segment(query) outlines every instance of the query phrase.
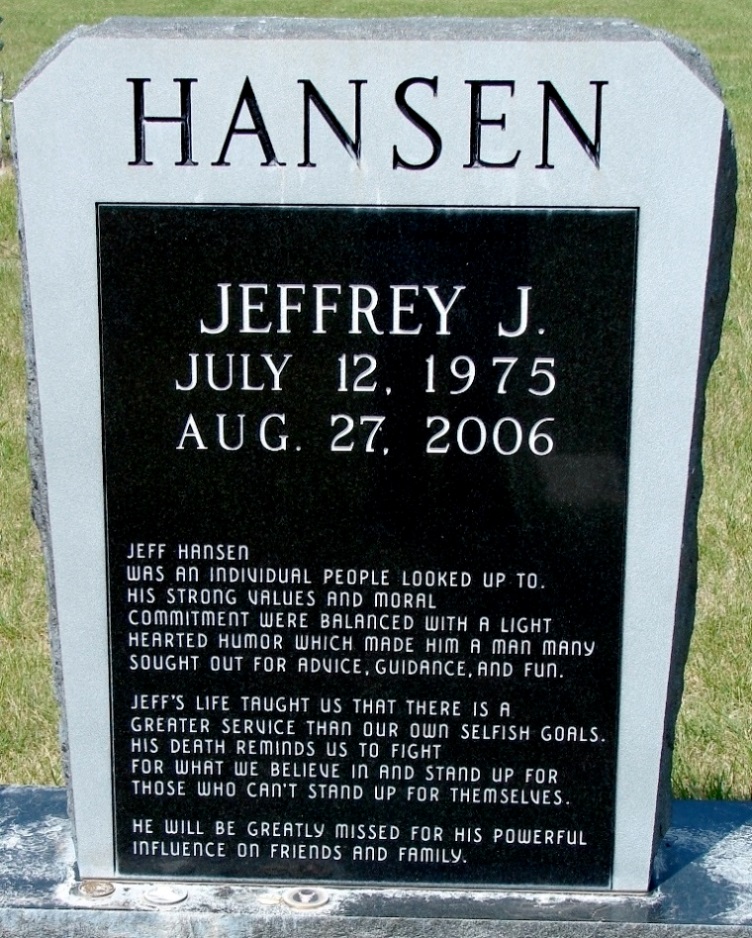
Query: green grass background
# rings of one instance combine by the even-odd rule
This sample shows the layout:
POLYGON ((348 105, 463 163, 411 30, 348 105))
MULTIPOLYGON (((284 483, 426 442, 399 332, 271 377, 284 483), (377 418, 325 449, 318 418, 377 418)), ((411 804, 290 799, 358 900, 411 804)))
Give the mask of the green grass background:
MULTIPOLYGON (((78 24, 98 22, 112 15, 211 16, 556 16, 628 18, 676 33, 696 44, 709 58, 722 85, 736 134, 739 167, 738 220, 731 288, 721 352, 710 381, 704 459, 706 483, 700 518, 700 584, 697 616, 678 731, 673 783, 677 797, 751 799, 752 795, 752 603, 750 569, 752 565, 752 435, 748 424, 752 409, 751 353, 752 253, 750 212, 752 193, 752 0, 409 0, 162 0, 15 0, 0 7, 4 48, 0 55, 5 98, 12 98, 21 78, 58 38, 78 24)), ((25 383, 20 310, 20 259, 16 232, 14 180, 6 162, 0 181, 0 782, 52 784, 61 782, 57 725, 47 645, 43 569, 37 535, 29 515, 30 486, 24 432, 25 383)), ((11 105, 4 106, 4 135, 8 133, 11 105)))

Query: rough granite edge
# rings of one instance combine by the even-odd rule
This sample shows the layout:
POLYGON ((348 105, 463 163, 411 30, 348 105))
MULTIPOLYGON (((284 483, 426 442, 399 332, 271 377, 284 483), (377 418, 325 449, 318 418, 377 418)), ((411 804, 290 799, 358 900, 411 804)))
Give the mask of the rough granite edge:
POLYGON ((661 42, 715 94, 721 98, 720 86, 706 57, 689 42, 663 30, 644 26, 629 19, 612 17, 534 17, 524 18, 452 17, 342 18, 232 17, 122 17, 110 18, 95 26, 80 26, 64 36, 41 58, 20 84, 19 93, 28 84, 74 41, 80 38, 160 39, 175 40, 210 39, 261 40, 277 39, 392 40, 424 41, 437 40, 491 41, 620 41, 661 42))
MULTIPOLYGON (((46 590, 48 603, 48 629, 55 696, 59 710, 59 733, 62 767, 68 798, 69 817, 74 821, 74 806, 72 792, 64 686, 61 642, 56 597, 53 551, 51 542, 48 492, 41 418, 41 406, 37 376, 31 293, 26 256, 26 242, 21 187, 17 184, 18 232, 22 265, 21 280, 21 304, 26 370, 26 433, 29 456, 31 483, 31 514, 39 532, 44 560, 46 590)), ((16 179, 20 175, 15 124, 11 132, 11 148, 16 179)), ((75 842, 75 823, 73 836, 75 842)))
POLYGON ((700 353, 698 368, 693 429, 689 460, 681 561, 677 595, 673 643, 664 724, 664 734, 658 791, 659 795, 654 832, 653 856, 661 838, 669 828, 671 821, 671 775, 676 726, 684 685, 684 673, 695 619, 698 557, 698 515, 703 486, 702 451, 707 386, 711 367, 719 352, 725 308, 730 286, 732 253, 737 209, 736 203, 737 171, 736 150, 733 131, 725 111, 719 151, 715 196, 715 204, 708 261, 700 353))

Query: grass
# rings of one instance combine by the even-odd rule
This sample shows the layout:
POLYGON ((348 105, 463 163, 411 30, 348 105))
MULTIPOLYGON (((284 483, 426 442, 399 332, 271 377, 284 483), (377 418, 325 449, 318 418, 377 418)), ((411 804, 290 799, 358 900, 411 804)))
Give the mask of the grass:
POLYGON ((25 386, 21 321, 19 316, 20 262, 16 232, 15 195, 12 177, 7 174, 0 178, 0 520, 0 705, 3 715, 0 725, 0 778, 37 784, 55 782, 60 779, 55 708, 45 625, 46 610, 43 567, 38 536, 29 512, 29 477, 24 424, 25 386))
MULTIPOLYGON (((747 375, 752 356, 752 102, 752 5, 746 0, 568 0, 277 0, 23 0, 10 0, 0 12, 6 18, 0 30, 6 46, 0 57, 8 97, 41 53, 76 24, 97 22, 111 15, 195 15, 380 16, 429 15, 626 17, 679 34, 699 46, 709 57, 722 84, 735 129, 739 163, 739 216, 730 295, 721 353, 710 381, 704 462, 706 483, 700 518, 700 582, 697 623, 691 649, 683 705, 678 728, 673 781, 676 796, 752 799, 752 484, 752 435, 747 427, 752 410, 752 384, 747 375)), ((38 541, 29 517, 29 483, 23 431, 24 388, 19 301, 19 256, 14 231, 12 178, 0 177, 0 653, 0 779, 9 782, 53 783, 59 781, 54 705, 51 698, 49 656, 46 649, 43 577, 38 541)))

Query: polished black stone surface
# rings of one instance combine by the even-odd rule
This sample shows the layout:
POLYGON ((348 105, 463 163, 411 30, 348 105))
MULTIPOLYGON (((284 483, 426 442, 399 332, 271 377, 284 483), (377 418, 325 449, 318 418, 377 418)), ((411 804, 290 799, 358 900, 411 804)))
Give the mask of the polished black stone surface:
POLYGON ((637 212, 625 210, 525 210, 224 206, 99 206, 103 413, 118 871, 124 874, 322 882, 608 887, 611 875, 624 564, 637 212))

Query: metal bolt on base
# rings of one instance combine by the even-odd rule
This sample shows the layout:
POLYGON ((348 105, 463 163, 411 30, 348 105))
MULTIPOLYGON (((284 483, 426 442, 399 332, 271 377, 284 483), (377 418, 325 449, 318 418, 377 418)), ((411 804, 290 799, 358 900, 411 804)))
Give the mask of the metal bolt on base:
POLYGON ((73 887, 73 892, 82 897, 94 899, 107 897, 113 894, 115 890, 114 886, 111 882, 104 880, 87 879, 80 882, 73 887))
POLYGON ((144 899, 151 904, 162 906, 174 905, 182 902, 188 897, 188 890, 184 887, 166 884, 161 884, 150 887, 144 895, 144 899))
POLYGON ((298 910, 309 910, 316 909, 321 907, 329 902, 329 895, 325 890, 313 887, 296 887, 285 892, 282 898, 285 903, 292 908, 298 910))

